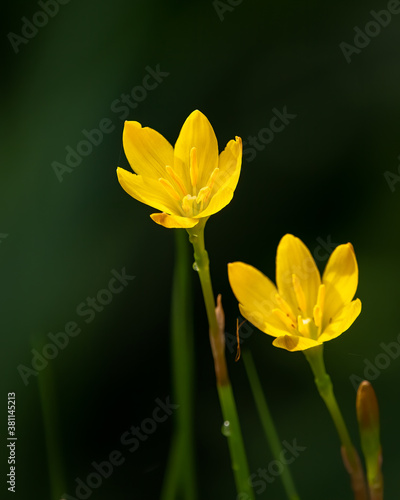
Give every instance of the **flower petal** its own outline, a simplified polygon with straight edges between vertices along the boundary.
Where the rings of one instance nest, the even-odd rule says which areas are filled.
[[[179,206],[175,200],[170,196],[162,185],[156,180],[137,175],[119,167],[117,169],[118,180],[124,190],[131,196],[141,202],[159,210],[169,213],[179,212]]]
[[[273,309],[277,307],[275,296],[277,292],[275,285],[262,273],[252,266],[242,262],[228,263],[228,274],[231,287],[238,301],[241,305],[243,310],[242,314],[252,322],[255,321],[255,326],[263,325],[271,314]],[[264,332],[264,328],[260,328]]]
[[[358,281],[358,267],[353,247],[350,243],[340,245],[334,250],[330,257],[322,277],[322,281],[326,286],[325,307],[323,313],[323,330],[328,326],[330,319],[337,315],[341,308],[348,304],[353,298],[356,292]]]
[[[276,261],[276,279],[279,292],[292,308],[295,315],[300,312],[299,301],[299,291],[295,289],[293,278],[293,274],[298,278],[295,283],[300,285],[300,289],[304,294],[306,309],[302,315],[312,318],[313,312],[313,308],[317,301],[318,291],[320,283],[320,274],[313,258],[308,249],[300,239],[290,234],[286,234],[281,240],[278,246]]]
[[[289,335],[278,336],[273,342],[273,345],[287,350],[292,352],[297,351],[302,351],[314,347],[321,344],[321,343],[312,339],[307,338],[299,336]]]
[[[171,144],[160,134],[156,131],[148,127],[143,128],[139,122],[133,121],[125,121],[123,133],[123,143],[125,154],[129,162],[132,169],[138,174],[157,179],[161,177],[166,177],[165,165],[173,166],[173,149]]]
[[[204,114],[195,109],[189,116],[183,125],[175,145],[174,152],[174,168],[183,180],[187,186],[191,186],[190,177],[190,151],[194,146],[197,150],[198,174],[198,180],[197,184],[200,188],[205,186],[211,174],[218,165],[218,143],[213,129],[210,123]]]
[[[353,323],[360,313],[361,311],[361,302],[358,298],[340,309],[336,316],[333,317],[331,322],[319,337],[317,341],[325,342],[333,339],[337,337],[347,330]]]
[[[242,141],[240,137],[236,137],[235,140],[229,141],[224,150],[219,157],[219,164],[218,162],[219,172],[215,181],[214,188],[217,192],[222,187],[228,186],[233,190],[235,190],[240,176],[242,160]]]
[[[157,213],[149,215],[154,222],[167,228],[191,228],[198,224],[199,220],[197,219],[188,218],[175,215],[171,215],[164,213]]]

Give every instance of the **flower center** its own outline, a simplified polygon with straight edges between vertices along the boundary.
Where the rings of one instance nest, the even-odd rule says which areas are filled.
[[[194,217],[204,210],[209,201],[214,184],[220,170],[217,166],[211,174],[206,184],[198,190],[199,172],[198,166],[197,151],[196,147],[192,147],[190,151],[189,162],[189,170],[191,187],[190,190],[192,194],[188,192],[182,179],[171,166],[167,165],[166,169],[169,179],[162,177],[158,179],[161,184],[170,196],[175,200],[179,202],[181,213],[186,217]]]

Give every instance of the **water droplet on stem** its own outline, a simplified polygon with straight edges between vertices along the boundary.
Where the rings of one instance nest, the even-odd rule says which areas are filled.
[[[221,431],[223,435],[227,437],[231,435],[230,423],[229,421],[225,421],[222,426]]]

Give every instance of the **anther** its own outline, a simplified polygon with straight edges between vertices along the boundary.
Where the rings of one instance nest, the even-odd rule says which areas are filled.
[[[296,322],[296,319],[289,304],[278,294],[275,294],[275,299],[280,308],[293,322]]]
[[[198,179],[198,166],[197,155],[197,151],[196,147],[192,147],[190,151],[190,177],[191,183],[194,188],[196,188],[197,183]]]
[[[165,189],[174,199],[179,201],[181,198],[175,189],[169,181],[163,178],[159,178],[159,181]]]
[[[318,328],[322,326],[322,319],[325,301],[325,285],[321,284],[319,287],[317,299],[317,303],[314,307],[313,311],[314,321],[315,324]]]
[[[211,190],[215,182],[215,180],[219,172],[219,168],[217,167],[216,167],[211,174],[207,183],[206,186],[208,186]]]
[[[176,172],[171,167],[167,165],[166,168],[167,173],[169,174],[176,183],[184,196],[188,194],[188,193],[182,180]]]
[[[273,309],[272,311],[282,322],[289,331],[297,328],[294,325],[292,320],[280,309],[276,308],[277,309]]]
[[[302,312],[306,312],[307,307],[305,294],[300,282],[299,278],[294,274],[292,276],[292,280],[293,286],[297,301],[299,307]]]
[[[314,306],[313,311],[314,322],[317,328],[321,327],[322,323],[322,312],[320,307],[318,304]]]

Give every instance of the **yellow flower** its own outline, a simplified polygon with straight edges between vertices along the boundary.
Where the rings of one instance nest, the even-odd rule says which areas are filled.
[[[126,156],[135,174],[121,168],[117,169],[118,179],[124,190],[135,199],[161,211],[150,216],[155,222],[167,228],[191,228],[198,224],[200,219],[206,218],[219,211],[231,201],[240,175],[242,152],[242,142],[240,138],[229,141],[224,151],[218,156],[218,143],[213,129],[209,121],[200,111],[196,110],[189,115],[182,128],[174,148],[164,137],[154,130],[134,121],[126,121],[123,134],[123,143]]]
[[[292,351],[306,350],[338,337],[351,326],[362,310],[360,299],[353,300],[358,284],[358,267],[353,247],[350,243],[338,246],[331,255],[321,279],[319,271],[311,254],[302,241],[293,235],[287,234],[281,240],[278,246],[276,261],[276,277],[277,287],[263,274],[253,267],[241,262],[232,263],[228,265],[229,280],[233,291],[238,301],[241,314],[259,329],[275,338],[273,345]]]

